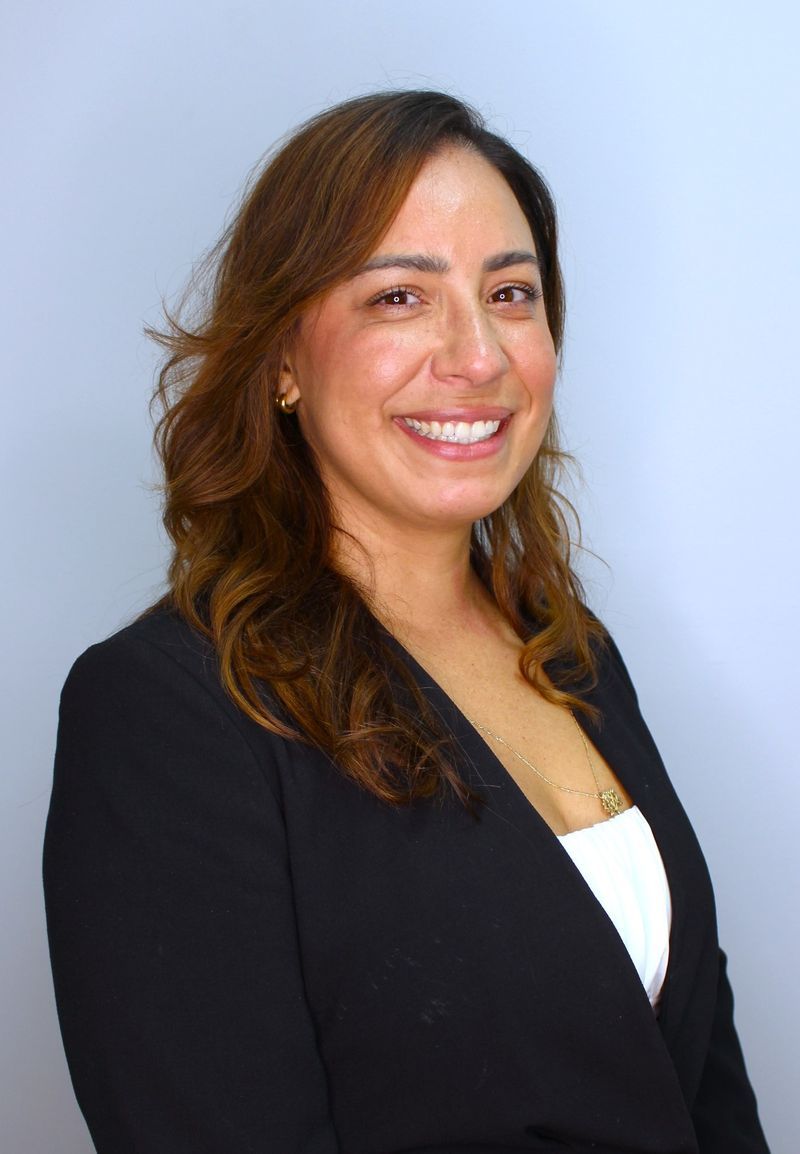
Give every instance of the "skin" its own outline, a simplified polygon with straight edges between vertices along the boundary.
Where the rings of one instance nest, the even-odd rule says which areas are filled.
[[[551,413],[557,365],[543,302],[534,242],[528,222],[503,177],[481,156],[462,147],[448,147],[424,164],[395,220],[365,266],[306,314],[283,372],[279,391],[295,402],[303,435],[314,449],[342,532],[336,542],[338,561],[366,590],[377,614],[469,717],[494,730],[556,782],[588,792],[596,788],[571,715],[543,699],[518,672],[521,645],[469,564],[471,525],[507,499],[539,451]],[[597,799],[553,790],[501,745],[486,740],[543,820],[558,834],[594,823],[602,817]],[[471,445],[431,441],[409,426],[407,420],[448,422],[500,421],[493,434]],[[603,788],[611,784],[628,797],[596,750],[591,754]]]
[[[314,449],[343,526],[371,549],[396,539],[446,533],[464,544],[473,521],[498,507],[514,489],[538,451],[551,413],[557,359],[546,319],[533,239],[528,223],[504,178],[476,153],[450,148],[426,162],[400,212],[367,265],[422,255],[437,266],[433,269],[396,267],[369,268],[335,289],[305,318],[281,387],[291,401],[300,397],[299,418],[304,435]],[[469,447],[423,440],[405,425],[403,418],[473,421],[488,417],[504,421],[489,442]],[[505,258],[506,267],[486,272],[487,263]]]

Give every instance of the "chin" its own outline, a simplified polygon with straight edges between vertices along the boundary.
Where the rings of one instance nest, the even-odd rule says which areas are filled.
[[[430,512],[430,520],[443,529],[468,528],[478,521],[489,516],[502,506],[507,498],[506,496],[499,500],[478,502],[466,504],[456,507],[451,505],[445,507],[441,506]]]

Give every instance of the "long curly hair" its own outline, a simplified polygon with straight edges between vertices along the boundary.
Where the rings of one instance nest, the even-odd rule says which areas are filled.
[[[273,732],[310,743],[324,751],[347,777],[386,802],[400,804],[453,791],[471,809],[477,800],[456,769],[447,734],[427,703],[397,645],[372,613],[365,592],[336,567],[332,554],[333,509],[296,418],[278,413],[274,401],[286,352],[303,313],[362,265],[383,238],[425,160],[448,144],[473,149],[502,173],[530,224],[541,267],[546,314],[557,350],[561,348],[564,323],[563,286],[558,262],[556,210],[544,179],[513,146],[488,130],[478,114],[457,98],[434,91],[388,91],[353,99],[315,116],[281,144],[250,181],[238,211],[162,332],[150,332],[167,350],[154,400],[160,411],[155,435],[165,474],[164,524],[173,544],[166,603],[213,641],[225,690],[247,715]],[[507,502],[472,528],[472,563],[523,644],[520,671],[548,700],[582,709],[581,690],[593,682],[602,627],[583,606],[582,591],[569,559],[578,519],[557,488],[564,461],[553,416],[536,459]]]

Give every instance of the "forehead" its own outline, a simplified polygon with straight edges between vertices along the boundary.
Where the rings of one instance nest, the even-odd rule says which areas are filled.
[[[530,226],[513,192],[501,173],[476,151],[461,146],[448,146],[426,160],[414,181],[402,206],[377,248],[375,253],[417,251],[423,246],[433,252],[454,244],[474,244],[495,249],[534,248]]]

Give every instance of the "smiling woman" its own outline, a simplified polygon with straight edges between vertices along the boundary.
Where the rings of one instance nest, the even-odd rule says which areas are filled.
[[[231,1154],[231,1150],[281,1154],[440,1154],[559,1149],[610,1154],[763,1154],[767,1150],[740,1050],[705,862],[639,712],[635,692],[613,641],[585,606],[570,561],[570,510],[556,489],[561,461],[552,399],[564,319],[554,206],[540,174],[463,103],[438,92],[387,92],[341,104],[307,123],[268,160],[211,259],[207,309],[193,327],[171,320],[158,392],[166,525],[174,545],[167,594],[144,617],[78,659],[65,686],[44,863],[48,921],[60,1021],[77,1095],[100,1154]]]

